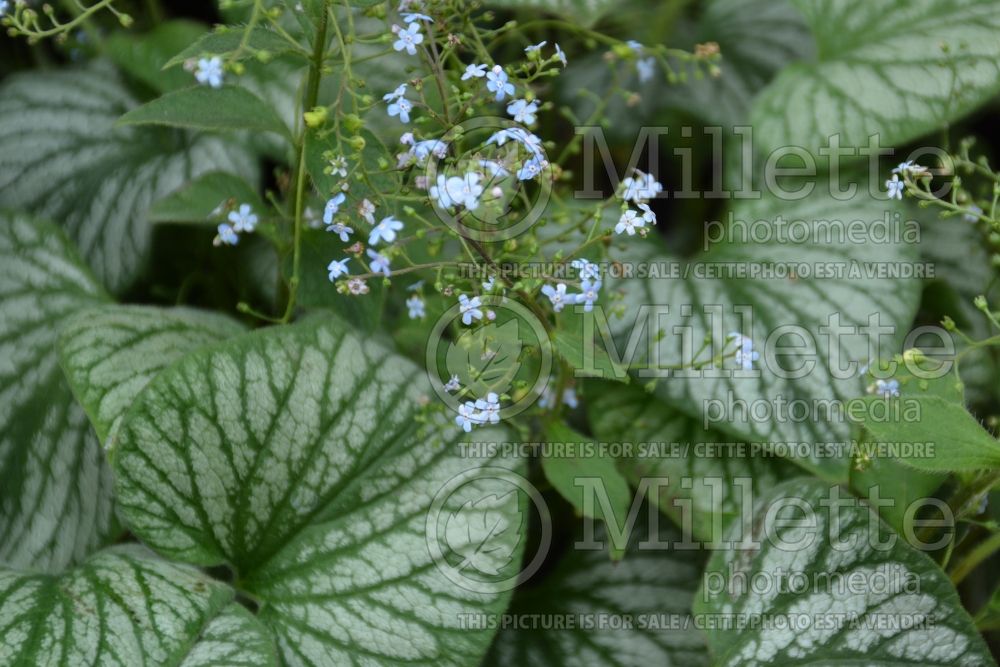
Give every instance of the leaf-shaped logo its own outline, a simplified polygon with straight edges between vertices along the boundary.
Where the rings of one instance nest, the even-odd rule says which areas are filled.
[[[477,500],[470,499],[448,517],[445,527],[445,540],[449,549],[462,559],[455,569],[460,572],[474,571],[486,576],[499,576],[502,570],[510,564],[523,533],[522,529],[523,517],[518,502],[516,489],[501,496],[492,494]],[[510,502],[516,507],[511,515]]]
[[[449,375],[457,375],[463,387],[467,387],[469,396],[481,397],[490,392],[504,393],[508,391],[521,365],[520,357],[523,346],[520,336],[518,319],[512,319],[502,324],[490,323],[478,328],[464,332],[458,339],[450,344],[446,357],[446,366]]]

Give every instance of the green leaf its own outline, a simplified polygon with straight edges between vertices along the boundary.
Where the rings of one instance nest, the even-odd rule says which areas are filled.
[[[256,332],[188,356],[159,375],[136,400],[121,427],[113,458],[122,513],[133,530],[149,546],[172,558],[205,565],[227,563],[234,571],[241,587],[261,603],[260,619],[271,629],[286,663],[340,664],[362,653],[371,664],[473,665],[485,651],[491,632],[460,627],[463,613],[503,611],[509,595],[489,587],[519,564],[523,529],[519,492],[491,471],[506,471],[517,462],[461,455],[456,441],[496,441],[507,436],[499,429],[477,429],[471,437],[451,426],[442,427],[433,410],[419,408],[432,394],[422,370],[370,340],[360,340],[335,321],[324,320]],[[434,542],[455,564],[450,569],[431,556],[428,527],[438,527],[448,539]],[[485,586],[477,592],[452,582],[455,569]],[[459,475],[475,481],[435,499]]]
[[[546,478],[564,499],[570,502],[579,514],[614,523],[616,530],[626,526],[633,497],[626,480],[616,467],[614,457],[602,454],[593,438],[584,437],[560,421],[546,428],[546,441],[550,443],[549,454],[542,457],[541,462]],[[624,554],[625,543],[615,545],[612,539],[611,550],[613,560],[620,560]],[[596,497],[582,480],[596,480]],[[609,505],[608,509],[600,502],[605,493]],[[605,514],[610,509],[611,517]]]
[[[217,89],[204,86],[195,86],[166,94],[124,114],[118,121],[118,125],[158,125],[203,130],[245,130],[255,132],[273,132],[290,138],[289,130],[271,108],[257,96],[245,88],[227,85]]]
[[[656,381],[656,393],[686,414],[741,441],[763,443],[848,443],[852,436],[852,422],[832,412],[829,419],[823,405],[842,405],[859,394],[863,387],[861,377],[836,377],[831,367],[836,358],[843,369],[847,363],[865,364],[871,355],[868,337],[860,332],[875,315],[883,325],[894,326],[893,346],[899,344],[915,313],[921,284],[916,279],[871,277],[868,272],[884,265],[910,264],[916,260],[916,246],[902,242],[856,244],[823,231],[828,221],[842,221],[845,226],[860,222],[868,231],[882,224],[891,211],[887,204],[862,195],[846,201],[833,200],[820,185],[810,197],[797,201],[783,201],[774,194],[735,206],[732,217],[747,224],[690,261],[683,262],[657,251],[654,241],[633,245],[625,261],[663,266],[679,262],[682,279],[617,280],[611,289],[624,289],[625,321],[612,319],[621,352],[633,332],[642,364],[648,363],[649,335],[660,338],[654,341],[658,368],[689,361],[707,335],[713,339],[715,353],[723,352],[726,332],[740,329],[754,340],[764,362],[767,337],[781,327],[794,326],[804,329],[815,345],[815,352],[790,351],[802,343],[799,337],[771,340],[777,357],[798,354],[787,369],[778,358],[767,364],[756,363],[754,372],[739,378],[731,358],[720,372],[702,372],[689,377],[677,372]],[[813,472],[837,481],[847,480],[847,459],[810,446],[802,456],[796,447],[791,458]],[[785,268],[789,266],[811,269],[810,275],[745,277],[735,274],[716,276],[705,273],[714,267]],[[774,371],[793,369],[811,359],[816,365],[802,377],[784,378]],[[820,328],[838,323],[845,327],[855,327],[853,335],[824,335]],[[778,231],[779,226],[795,223],[810,231],[793,237]],[[796,418],[787,408],[793,401],[806,408],[806,418]],[[752,225],[762,242],[746,241],[742,236]],[[635,319],[645,306],[648,310],[639,323],[646,328],[632,332]],[[752,306],[752,329],[738,308]],[[820,275],[819,270],[840,265],[842,272]],[[882,335],[881,345],[884,353],[890,337]],[[738,401],[758,410],[748,409],[740,409]],[[831,341],[840,345],[831,353]]]
[[[678,32],[677,38],[684,39],[693,33],[691,43],[717,42],[722,55],[720,77],[690,78],[669,95],[664,95],[661,103],[669,107],[687,110],[710,124],[730,125],[747,123],[752,101],[757,93],[767,85],[780,69],[789,63],[809,57],[814,51],[813,39],[801,15],[788,0],[711,0],[704,3],[704,10],[693,32],[688,25]]]
[[[756,137],[765,151],[789,145],[802,146],[816,152],[832,135],[840,134],[841,146],[866,146],[870,135],[879,133],[882,146],[898,146],[951,123],[980,106],[1000,90],[1000,43],[993,37],[1000,28],[1000,7],[992,0],[957,0],[945,3],[934,0],[915,0],[906,3],[868,2],[864,0],[793,0],[805,16],[817,40],[818,56],[815,62],[797,63],[785,69],[755,102],[752,117]]]
[[[242,333],[246,330],[242,325],[226,316],[214,313],[184,308],[164,309],[150,307],[111,305],[84,310],[69,318],[63,329],[60,341],[61,362],[69,382],[94,425],[100,440],[106,441],[115,423],[126,411],[140,391],[163,369],[194,350]]]
[[[56,343],[60,326],[77,311],[106,302],[107,297],[83,265],[64,235],[50,224],[31,221],[23,217],[0,212],[0,406],[0,564],[56,572],[96,548],[112,531],[111,473],[83,410],[78,406],[59,366]]]
[[[192,85],[193,77],[191,73],[182,69],[164,71],[165,62],[179,50],[199,39],[207,31],[204,24],[183,20],[172,20],[161,23],[145,34],[137,35],[124,32],[114,32],[105,43],[107,54],[119,68],[161,94]]]
[[[228,60],[233,58],[243,42],[246,35],[245,26],[221,26],[214,31],[206,34],[193,43],[188,42],[186,47],[163,64],[163,70],[182,64],[186,61],[206,56],[226,56]],[[246,39],[245,48],[238,60],[254,57],[257,51],[267,51],[272,57],[296,52],[295,47],[277,32],[266,27],[258,25],[253,28]]]
[[[24,666],[44,664],[65,667],[94,664],[147,666],[173,664],[189,667],[211,664],[215,667],[246,665],[276,666],[274,651],[252,617],[244,611],[236,611],[230,603],[235,592],[227,586],[207,578],[193,568],[164,562],[135,544],[100,551],[78,567],[59,575],[32,574],[0,569],[0,624],[4,638],[0,656],[7,665]]]
[[[602,550],[572,550],[541,583],[518,590],[509,613],[528,625],[534,617],[552,623],[561,619],[578,624],[570,628],[549,627],[505,629],[498,635],[484,664],[488,667],[547,667],[551,665],[599,665],[603,667],[647,667],[651,665],[687,667],[702,667],[709,664],[703,633],[692,624],[691,607],[703,564],[702,553],[691,550],[638,548],[650,534],[644,508],[640,513],[624,561],[612,563]],[[657,523],[656,538],[675,544],[680,540],[679,534],[665,525]],[[586,622],[604,623],[608,626],[584,627]],[[594,533],[600,541],[605,539],[599,526]]]
[[[661,399],[634,386],[625,388],[605,383],[588,386],[588,413],[593,431],[601,442],[629,445],[618,467],[636,489],[646,480],[649,500],[680,526],[689,527],[696,539],[710,543],[720,542],[731,522],[740,520],[751,509],[749,501],[753,495],[795,474],[796,466],[779,458],[768,456],[746,443],[734,442],[718,430],[710,429],[667,405]],[[650,484],[655,479],[663,484]]]
[[[510,392],[515,378],[522,365],[520,359],[524,343],[520,337],[520,322],[514,318],[503,322],[490,322],[479,327],[462,331],[457,340],[449,343],[445,361],[448,376],[458,376],[461,385],[471,396],[483,396],[491,392],[501,394]]]
[[[597,343],[597,335],[585,335],[585,332],[597,332],[597,325],[593,312],[584,314],[582,306],[576,306],[563,311],[560,316],[557,329],[551,334],[554,348],[573,370],[574,377],[594,377],[630,383],[627,365],[613,359],[604,347]]]
[[[592,25],[604,14],[611,10],[615,4],[612,0],[490,0],[485,4],[495,7],[511,9],[540,10],[568,17],[583,25]]]
[[[864,421],[865,428],[871,433],[875,441],[892,444],[905,443],[919,443],[926,446],[914,451],[912,456],[900,457],[900,461],[916,469],[933,472],[965,471],[1000,468],[1000,444],[961,404],[936,396],[907,397],[907,402],[915,402],[919,413],[919,419],[904,418],[889,421],[869,418]],[[864,402],[869,403],[887,400],[879,397],[868,397]]]
[[[761,622],[751,628],[721,625],[707,635],[716,664],[746,667],[799,664],[971,665],[995,665],[988,649],[973,626],[948,578],[933,561],[895,536],[891,546],[885,543],[889,529],[862,503],[830,507],[831,486],[817,480],[797,480],[780,484],[765,498],[751,524],[735,527],[729,539],[736,541],[732,547],[716,551],[705,572],[702,589],[696,597],[695,614],[711,621],[714,615]],[[752,575],[755,585],[746,584]]]
[[[158,201],[151,209],[149,215],[152,222],[176,222],[202,224],[208,223],[214,211],[231,199],[238,204],[249,203],[257,213],[267,210],[254,188],[239,176],[224,172],[211,172],[194,180],[186,187]]]
[[[232,603],[209,622],[179,667],[278,667],[278,660],[273,638],[266,627],[242,605]]]
[[[257,165],[247,152],[217,137],[192,135],[161,128],[115,127],[116,119],[137,103],[106,63],[83,69],[52,70],[8,77],[0,89],[0,117],[6,119],[0,128],[0,207],[29,209],[63,224],[102,283],[116,294],[126,290],[141,273],[150,250],[153,232],[147,213],[154,202],[204,173],[222,170],[239,174],[255,182]]]

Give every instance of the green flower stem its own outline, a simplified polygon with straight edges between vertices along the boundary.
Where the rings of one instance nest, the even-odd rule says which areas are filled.
[[[978,567],[981,563],[1000,549],[1000,532],[997,532],[975,546],[966,557],[956,564],[949,575],[953,583],[957,585],[969,574]]]
[[[306,144],[308,137],[308,127],[303,127],[298,143],[294,219],[293,264],[292,275],[289,282],[289,292],[286,308],[280,320],[281,324],[289,322],[295,309],[300,280],[301,258],[301,241],[303,224],[306,184],[309,178],[306,166]],[[326,51],[328,23],[330,0],[324,0],[324,8],[317,28],[306,89],[301,111],[312,109],[317,104]]]

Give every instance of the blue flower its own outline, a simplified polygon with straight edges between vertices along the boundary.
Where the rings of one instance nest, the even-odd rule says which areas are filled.
[[[634,175],[626,178],[622,182],[624,189],[623,197],[626,201],[630,200],[638,203],[655,198],[663,190],[663,186],[651,175],[636,169]]]
[[[645,227],[645,221],[636,211],[629,209],[624,212],[616,225],[614,230],[616,234],[622,234],[623,232],[630,236],[634,236],[637,229],[641,229]]]
[[[415,295],[406,300],[406,305],[408,309],[408,315],[410,319],[422,319],[425,315],[425,302],[418,296]]]
[[[750,337],[745,336],[738,332],[730,332],[726,338],[730,339],[735,350],[735,362],[741,366],[742,370],[748,371],[753,369],[753,363],[759,359],[759,352],[755,351],[753,341]]]
[[[389,117],[398,116],[401,122],[409,124],[410,118],[409,114],[412,109],[412,103],[405,99],[401,99],[389,104],[387,109]]]
[[[354,233],[354,230],[341,222],[338,222],[327,227],[326,231],[336,233],[342,242],[346,243],[350,241],[350,235]]]
[[[558,43],[555,44],[556,57],[561,63],[565,69],[568,63],[567,58],[565,54]]]
[[[884,398],[897,397],[900,395],[899,388],[899,380],[891,379],[887,381],[880,379],[876,381],[876,393]]]
[[[327,201],[324,211],[323,222],[328,225],[332,224],[333,216],[338,212],[340,207],[346,199],[346,195],[342,192],[340,192]]]
[[[900,180],[898,176],[894,174],[891,180],[886,180],[886,186],[888,190],[888,196],[890,199],[894,198],[900,200],[902,200],[905,187],[905,182]]]
[[[487,65],[483,64],[471,64],[466,67],[465,72],[461,75],[461,80],[467,80],[473,78],[481,78],[486,76],[486,71]]]
[[[213,57],[211,58],[203,58],[198,61],[195,73],[196,80],[203,85],[208,85],[213,88],[218,88],[222,86],[223,82],[223,69],[221,57]]]
[[[236,232],[243,232],[252,233],[258,222],[258,217],[252,211],[252,207],[248,204],[242,204],[237,211],[231,211],[227,217]]]
[[[369,238],[369,245],[376,245],[383,240],[388,243],[395,241],[397,232],[403,229],[404,224],[390,215],[385,218],[371,230]]]
[[[385,256],[371,249],[367,249],[367,254],[371,260],[370,265],[372,273],[381,273],[387,277],[391,276],[391,269],[389,259]]]
[[[543,294],[549,298],[555,312],[560,312],[568,302],[572,301],[566,295],[567,285],[560,283],[555,287],[548,285],[543,286],[541,290]]]
[[[640,83],[646,83],[654,77],[656,61],[654,57],[649,57],[638,60],[636,64]]]
[[[229,245],[237,245],[239,241],[239,238],[235,230],[227,223],[218,224],[218,234],[217,239],[219,243]]]
[[[487,80],[487,89],[496,94],[495,101],[503,101],[506,96],[513,96],[515,92],[515,87],[508,82],[508,76],[501,66],[495,65],[486,76]]]
[[[580,258],[572,261],[570,265],[571,267],[579,270],[579,277],[583,280],[591,280],[598,279],[600,275],[600,267],[596,264],[591,262],[586,259]]]
[[[582,293],[575,295],[575,304],[584,304],[584,312],[591,312],[594,304],[598,298],[601,285],[600,280],[583,280],[581,284]]]
[[[517,127],[512,127],[497,131],[487,139],[486,145],[495,144],[502,147],[509,140],[517,141],[520,145],[533,154],[540,162],[544,161],[544,153],[541,139],[523,128]]]
[[[462,177],[453,177],[448,179],[448,188],[454,201],[461,203],[468,210],[475,210],[479,205],[479,198],[481,197],[484,187],[479,183],[481,176],[475,172],[468,172]]]
[[[482,304],[480,298],[476,296],[470,299],[467,295],[463,294],[459,296],[460,308],[460,312],[462,316],[462,322],[467,326],[471,325],[473,320],[481,320],[484,314],[480,308]]]
[[[420,32],[420,27],[418,23],[413,22],[408,24],[405,29],[399,29],[398,26],[393,26],[398,38],[393,45],[394,50],[398,52],[405,50],[410,55],[416,55],[416,46],[423,42],[423,36]]]
[[[518,99],[511,102],[507,108],[507,113],[513,117],[515,121],[526,125],[530,125],[534,123],[536,119],[535,115],[538,109],[538,105],[536,101],[528,102],[523,99]]]
[[[412,147],[411,152],[414,156],[419,164],[422,164],[432,155],[438,158],[442,158],[446,155],[448,147],[447,143],[437,139],[430,139],[417,142]]]
[[[384,95],[383,96],[383,101],[392,102],[401,98],[405,95],[407,88],[407,83],[402,83],[393,91]],[[412,135],[409,136],[412,140]],[[401,142],[406,143],[401,139]]]
[[[529,180],[538,176],[548,165],[547,161],[544,160],[537,156],[531,158],[523,164],[522,168],[518,171],[517,176],[519,180]]]
[[[498,395],[494,392],[490,392],[485,399],[478,399],[475,403],[475,408],[480,411],[479,416],[483,425],[487,422],[494,424],[498,423],[500,419],[500,407]]]
[[[411,12],[407,13],[402,13],[401,17],[405,23],[412,23],[418,20],[422,20],[430,22],[434,22],[432,18],[424,14],[418,13]]]
[[[547,41],[542,41],[540,43],[526,47],[524,50],[525,53],[529,54],[533,52],[540,51],[541,48],[547,44]]]
[[[645,47],[639,42],[635,40],[628,40],[626,43],[629,48],[636,54],[641,54]]]
[[[458,375],[454,373],[450,378],[448,382],[443,387],[445,391],[450,392],[456,391],[461,388]]]
[[[455,420],[456,424],[462,427],[466,433],[471,432],[473,426],[483,424],[484,422],[482,414],[476,411],[476,404],[470,401],[467,401],[459,407],[459,413]]]
[[[493,290],[495,286],[495,276],[490,276],[488,281],[482,283],[483,290],[486,292],[489,292]]]
[[[341,276],[349,274],[346,265],[350,258],[343,258],[345,259],[331,261],[327,268],[330,282],[334,281]]]
[[[563,392],[563,404],[572,409],[577,408],[580,404],[574,388],[568,386]],[[547,408],[553,404],[554,392],[552,389],[547,387],[538,401],[538,406],[542,408]]]
[[[647,204],[643,203],[639,203],[638,207],[642,212],[642,217],[645,222],[654,225],[657,223],[656,215]]]
[[[453,203],[448,190],[448,178],[442,174],[438,174],[436,184],[431,186],[428,192],[430,197],[437,200],[438,205],[443,208],[450,208]]]

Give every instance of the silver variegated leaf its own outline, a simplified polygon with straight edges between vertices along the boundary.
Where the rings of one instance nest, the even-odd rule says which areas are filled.
[[[76,312],[106,302],[107,296],[81,262],[63,233],[52,225],[9,214],[0,214],[0,564],[43,570],[58,570],[94,549],[112,530],[111,476],[102,451],[82,409],[75,400],[59,366],[57,343],[60,326]]]
[[[462,614],[480,610],[503,610],[508,595],[498,588],[463,585],[465,574],[489,583],[518,566],[523,532],[517,488],[491,477],[477,478],[484,466],[516,465],[459,454],[457,429],[440,424],[433,410],[420,408],[432,393],[422,371],[374,342],[357,338],[336,321],[322,321],[256,332],[188,356],[155,378],[124,417],[113,453],[121,510],[132,528],[149,546],[170,557],[198,564],[229,564],[244,588],[262,603],[260,619],[274,632],[284,662],[290,665],[344,664],[363,655],[369,664],[462,665],[475,663],[486,650],[491,632],[462,629]],[[435,496],[455,479],[470,475],[476,480],[435,502]],[[453,544],[462,522],[469,540],[483,540],[480,545]],[[430,541],[426,532],[448,523],[446,540]],[[503,437],[503,431],[483,429],[475,434],[490,441]],[[462,565],[460,554],[474,552],[478,560]],[[434,557],[432,544],[443,545],[442,558]],[[489,523],[494,529],[484,536],[478,528]],[[441,567],[451,554],[453,568]]]
[[[160,128],[116,126],[117,119],[138,103],[106,62],[83,69],[54,70],[11,76],[0,88],[0,117],[6,119],[0,129],[0,206],[29,210],[63,224],[91,267],[107,288],[116,294],[128,288],[143,269],[151,248],[152,228],[147,215],[153,203],[198,176],[211,171],[232,171],[254,182],[257,168],[252,154],[223,138]]]
[[[102,442],[107,439],[116,421],[126,412],[132,401],[156,374],[185,355],[201,347],[244,332],[245,327],[225,315],[185,308],[168,309],[140,306],[108,305],[82,311],[69,319],[63,328],[60,343],[61,362],[70,383],[92,421]]]

